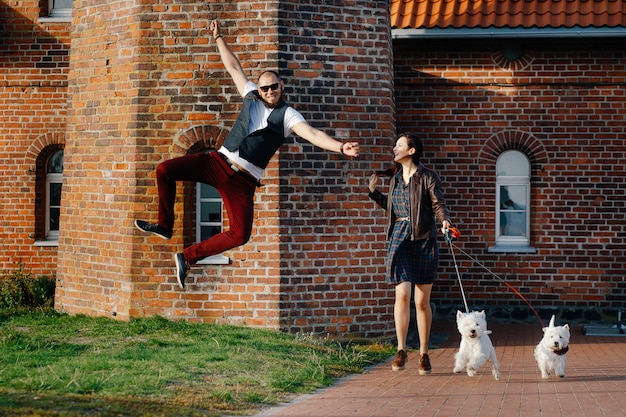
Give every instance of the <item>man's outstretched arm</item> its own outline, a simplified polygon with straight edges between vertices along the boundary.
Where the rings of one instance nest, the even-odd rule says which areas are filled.
[[[305,122],[301,122],[294,125],[292,129],[294,133],[313,144],[314,145],[326,150],[342,153],[347,156],[357,157],[359,153],[359,146],[357,142],[345,142],[343,143],[334,139],[327,134],[313,127],[309,124]]]
[[[240,62],[230,49],[221,34],[218,21],[216,20],[211,21],[209,28],[217,45],[223,65],[233,80],[241,96],[243,96],[245,86],[248,82],[248,78],[242,68]]]

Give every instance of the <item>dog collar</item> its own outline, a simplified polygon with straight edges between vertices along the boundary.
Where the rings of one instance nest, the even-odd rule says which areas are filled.
[[[566,346],[561,349],[553,351],[556,355],[564,355],[568,352],[569,348],[570,347]]]

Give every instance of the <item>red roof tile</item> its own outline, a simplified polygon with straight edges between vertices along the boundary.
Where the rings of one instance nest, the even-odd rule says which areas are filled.
[[[613,27],[626,26],[626,0],[391,0],[391,23],[393,28],[474,28],[479,27],[542,28],[575,27]]]

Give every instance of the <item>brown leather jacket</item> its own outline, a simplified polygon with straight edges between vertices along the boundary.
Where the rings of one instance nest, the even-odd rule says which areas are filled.
[[[419,240],[437,237],[437,219],[441,225],[445,219],[451,224],[449,215],[444,199],[440,180],[438,174],[434,171],[425,167],[420,163],[416,172],[413,176],[410,185],[410,204],[411,240]],[[387,235],[391,236],[396,219],[392,209],[391,196],[398,180],[402,181],[401,176],[394,176],[391,180],[388,194],[384,195],[378,190],[369,193],[369,197],[386,210],[388,214]]]

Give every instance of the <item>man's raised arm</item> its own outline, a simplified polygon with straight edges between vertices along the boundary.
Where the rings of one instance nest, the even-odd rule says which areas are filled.
[[[241,96],[243,96],[245,86],[248,82],[248,78],[242,68],[240,62],[230,49],[221,34],[218,21],[216,19],[211,22],[209,28],[217,45],[223,65],[233,80]]]

